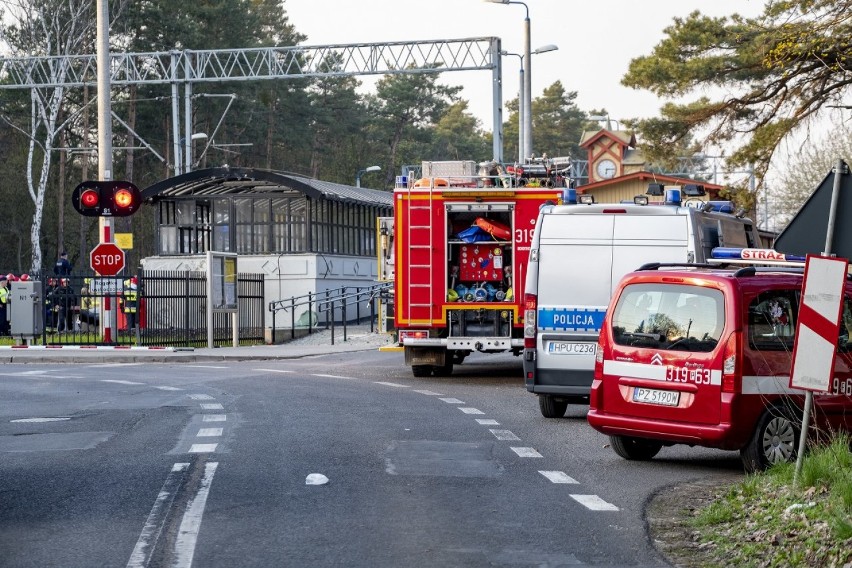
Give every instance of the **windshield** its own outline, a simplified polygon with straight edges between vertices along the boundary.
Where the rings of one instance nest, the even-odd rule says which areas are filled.
[[[620,297],[614,311],[611,323],[614,340],[619,345],[671,350],[711,352],[719,342],[724,325],[724,300],[722,291],[695,286],[668,284],[637,284],[626,287]]]

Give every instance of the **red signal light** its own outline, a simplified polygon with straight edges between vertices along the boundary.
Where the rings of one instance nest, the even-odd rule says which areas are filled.
[[[93,189],[86,189],[81,193],[80,198],[80,202],[81,206],[88,209],[92,209],[97,207],[100,199],[99,192]]]

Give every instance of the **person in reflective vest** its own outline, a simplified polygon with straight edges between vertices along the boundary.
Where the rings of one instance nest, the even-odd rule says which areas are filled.
[[[125,286],[122,299],[122,308],[126,318],[127,324],[127,328],[130,332],[135,329],[137,324],[138,296],[137,286],[138,282],[137,277],[133,277],[124,281]]]

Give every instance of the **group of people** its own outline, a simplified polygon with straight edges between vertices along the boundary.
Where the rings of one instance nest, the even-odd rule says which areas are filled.
[[[46,331],[60,333],[80,331],[97,330],[100,318],[101,295],[94,292],[91,288],[91,278],[86,278],[78,293],[72,285],[72,266],[64,250],[53,267],[54,277],[46,279],[44,290],[44,326]],[[120,311],[125,315],[126,329],[131,330],[136,328],[138,321],[138,293],[136,276],[125,280],[117,299]],[[0,275],[0,336],[10,336],[10,306],[11,300],[10,283],[19,280],[25,281],[30,279],[28,273],[18,277],[11,273],[6,275]]]

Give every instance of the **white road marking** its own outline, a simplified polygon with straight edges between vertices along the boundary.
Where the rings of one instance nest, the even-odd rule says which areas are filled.
[[[403,388],[411,388],[407,385],[405,385],[388,382],[375,382],[375,384],[379,384],[392,387]]]
[[[291,373],[295,372],[291,370],[271,369],[268,369],[263,368],[259,369],[252,369],[255,371],[265,372],[282,373]]]
[[[464,404],[464,402],[456,398],[440,398],[439,400],[449,404]]]
[[[560,484],[577,484],[577,481],[561,471],[539,471],[540,475],[541,474],[553,483]]]
[[[518,441],[521,439],[516,435],[508,430],[502,430],[490,429],[490,431],[498,440],[513,441]]]
[[[217,462],[206,463],[204,474],[201,480],[198,492],[190,501],[182,519],[178,532],[175,544],[175,556],[172,566],[176,568],[191,568],[199,530],[210,487],[218,464]]]
[[[114,367],[118,367],[139,366],[144,364],[139,362],[137,363],[107,363],[87,365],[90,367],[105,368]]]
[[[218,403],[203,403],[199,406],[204,410],[224,410],[224,408],[222,404]]]
[[[223,428],[203,428],[198,431],[197,437],[217,437],[222,436],[223,432]]]
[[[188,453],[211,453],[216,451],[218,444],[212,443],[214,444],[192,444],[190,448]]]
[[[477,422],[481,425],[499,425],[498,421],[494,419],[476,419]]]
[[[471,407],[456,407],[459,408],[463,413],[468,414],[480,414],[484,415],[485,413],[475,408]]]
[[[591,510],[596,511],[618,511],[619,508],[605,501],[596,495],[584,495],[572,494],[571,497],[579,503]]]
[[[187,396],[193,400],[212,400],[215,398],[211,396],[206,394],[190,394]]]
[[[312,376],[324,378],[328,378],[345,379],[349,380],[353,379],[352,377],[340,376],[336,375],[324,374],[316,374],[312,375]]]
[[[225,422],[227,419],[225,414],[204,414],[203,417],[203,422]]]
[[[155,388],[160,390],[169,391],[180,391],[185,390],[180,388],[168,386],[157,386],[153,388]]]
[[[146,383],[144,383],[124,380],[112,380],[108,379],[106,380],[101,380],[101,382],[113,383],[127,385],[142,385]]]
[[[146,568],[159,537],[184,473],[189,467],[190,463],[176,463],[167,477],[147,519],[140,536],[128,561],[127,568]]]
[[[515,452],[519,457],[539,458],[543,458],[543,455],[542,455],[534,449],[529,447],[511,447],[511,450]]]
[[[441,394],[428,390],[415,390],[412,392],[415,392],[426,395],[433,396],[442,396]]]
[[[71,417],[39,417],[35,418],[31,418],[19,419],[10,420],[11,423],[42,423],[51,422],[66,421],[71,419]]]
[[[322,474],[318,473],[311,473],[306,478],[306,485],[326,485],[329,481],[328,477]]]
[[[185,366],[193,368],[212,369],[227,369],[230,367],[224,366],[200,365],[187,365]]]

